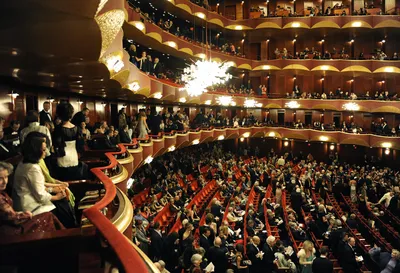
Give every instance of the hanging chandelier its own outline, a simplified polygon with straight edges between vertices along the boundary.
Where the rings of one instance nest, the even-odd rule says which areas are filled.
[[[249,108],[251,108],[262,107],[262,103],[258,103],[256,100],[252,99],[246,99],[244,102],[244,107]]]
[[[208,60],[199,60],[184,69],[184,73],[182,75],[182,81],[186,84],[181,90],[187,91],[188,95],[193,97],[201,95],[203,93],[207,92],[207,88],[215,85],[222,84],[232,78],[232,74],[226,73],[231,64],[225,63],[219,63],[214,61]]]
[[[346,103],[341,107],[345,110],[352,111],[356,111],[360,110],[360,106],[356,103],[350,102],[351,103]]]
[[[221,96],[217,98],[218,105],[219,104],[223,106],[236,106],[236,102],[232,100],[232,97],[230,96]]]

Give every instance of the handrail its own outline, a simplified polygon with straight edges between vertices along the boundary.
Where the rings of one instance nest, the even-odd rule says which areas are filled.
[[[110,160],[110,164],[105,167],[99,167],[91,169],[91,172],[104,184],[105,194],[103,198],[91,207],[83,211],[83,213],[97,229],[115,252],[124,268],[125,272],[130,273],[147,273],[148,271],[145,264],[140,256],[130,244],[126,241],[126,237],[121,233],[118,230],[100,211],[113,201],[117,193],[115,185],[107,175],[105,175],[103,171],[110,168],[114,168],[118,163],[114,155],[119,152],[108,152],[104,155]],[[126,152],[124,145],[119,145],[122,153]],[[131,267],[134,263],[135,267]]]

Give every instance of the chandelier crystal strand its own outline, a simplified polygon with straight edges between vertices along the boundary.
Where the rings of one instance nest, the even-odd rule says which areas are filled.
[[[214,61],[208,60],[199,60],[184,69],[184,73],[182,75],[182,81],[185,82],[185,86],[181,90],[187,91],[188,95],[193,97],[198,96],[206,92],[208,87],[224,83],[233,77],[227,71],[230,66],[228,63],[219,63]]]

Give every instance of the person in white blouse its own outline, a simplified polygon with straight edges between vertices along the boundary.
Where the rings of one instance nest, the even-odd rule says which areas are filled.
[[[13,187],[14,187],[13,199],[15,208],[19,211],[30,211],[33,216],[46,212],[51,212],[57,216],[64,226],[69,227],[68,223],[76,221],[73,219],[67,219],[68,215],[58,213],[58,208],[52,203],[61,200],[65,200],[66,192],[64,187],[46,187],[45,178],[38,160],[46,158],[46,135],[36,132],[32,132],[27,137],[22,147],[23,161],[18,164],[15,174]]]

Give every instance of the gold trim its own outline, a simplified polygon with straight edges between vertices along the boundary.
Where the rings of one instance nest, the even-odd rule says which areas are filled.
[[[134,159],[130,152],[128,152],[129,156],[125,158],[116,160],[119,162],[119,164],[123,165],[131,163],[135,160]]]
[[[152,139],[150,139],[151,141],[148,143],[140,143],[140,146],[145,147],[149,147],[153,145],[152,142]]]
[[[362,72],[371,73],[371,70],[363,66],[357,65],[352,65],[350,66],[349,66],[343,69],[341,72]]]
[[[315,24],[311,27],[312,29],[315,28],[335,28],[339,29],[341,27],[338,24],[332,21],[324,20],[325,21],[321,21]]]
[[[132,154],[134,153],[134,154],[138,153],[142,153],[143,152],[143,148],[140,146],[136,149],[128,149],[127,147],[127,151]]]
[[[112,222],[115,227],[122,233],[126,231],[131,225],[133,218],[133,208],[130,201],[126,195],[117,187],[116,186],[117,191],[122,195],[124,202],[124,207],[122,212],[120,215],[119,214],[117,219]],[[120,204],[121,206],[121,201]]]
[[[287,70],[291,69],[292,70],[297,70],[295,69],[299,70],[310,71],[306,66],[298,64],[292,64],[288,65],[281,69],[283,70]]]
[[[207,22],[212,23],[218,25],[222,27],[224,27],[224,26],[223,22],[219,19],[215,18],[211,19]]]
[[[125,236],[125,237],[142,259],[147,266],[149,270],[150,273],[160,273],[158,269],[159,268],[156,268],[154,264],[150,259],[137,245],[133,243],[131,239],[130,239]]]
[[[118,184],[126,180],[127,178],[128,180],[128,172],[125,167],[121,165],[122,171],[121,173],[116,175],[112,177],[110,177],[110,178],[114,184]]]
[[[389,28],[387,27],[396,28],[400,28],[400,23],[399,21],[391,20],[385,20],[381,22],[374,26],[374,28]]]
[[[164,141],[164,139],[162,138],[160,139],[152,139],[153,142],[160,142],[160,143]]]
[[[257,25],[255,29],[267,28],[280,29],[282,28],[277,24],[273,22],[264,22],[262,23],[258,25]]]

